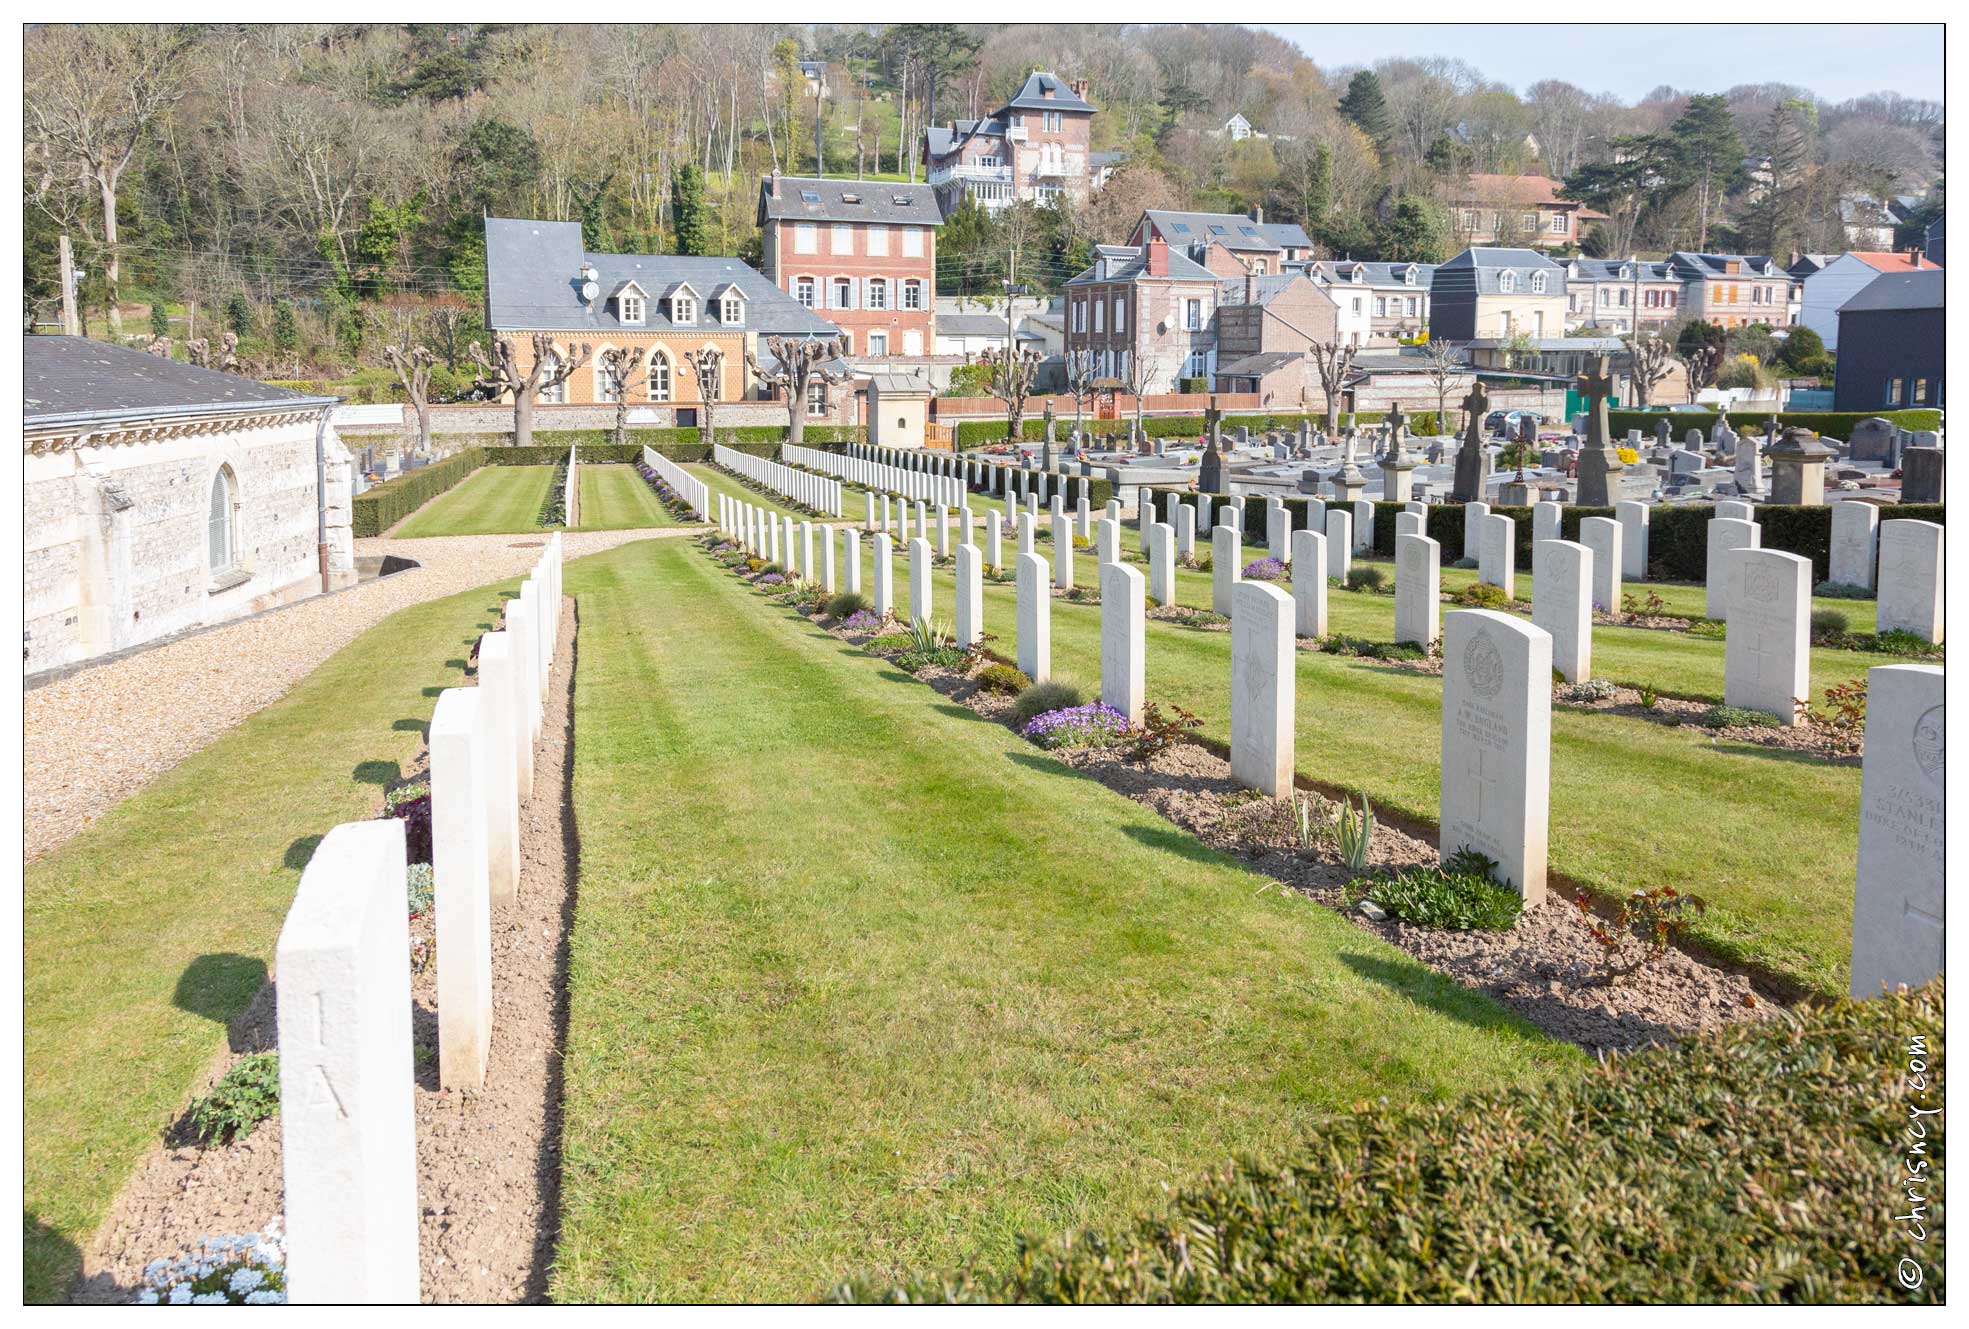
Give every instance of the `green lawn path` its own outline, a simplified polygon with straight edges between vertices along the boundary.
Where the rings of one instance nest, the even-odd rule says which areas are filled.
[[[579,530],[588,531],[671,527],[683,524],[666,509],[654,490],[632,464],[582,464],[577,471],[580,494]]]
[[[538,533],[540,518],[546,507],[557,470],[554,466],[522,466],[485,465],[413,513],[395,532],[398,538],[492,534]]]

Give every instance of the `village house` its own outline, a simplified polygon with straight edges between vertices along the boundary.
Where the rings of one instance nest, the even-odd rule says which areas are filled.
[[[715,346],[724,356],[717,401],[767,400],[773,394],[748,371],[746,353],[769,361],[764,339],[776,336],[831,338],[841,334],[835,325],[776,287],[772,281],[736,258],[584,253],[580,223],[491,218],[485,221],[486,325],[493,333],[513,335],[520,373],[530,372],[534,361],[531,334],[544,332],[562,344],[586,343],[593,349],[591,360],[560,385],[539,393],[542,404],[592,404],[615,400],[599,354],[609,348],[634,348],[645,375],[634,397],[671,425],[695,426],[701,396],[684,354]],[[834,409],[823,385],[808,414],[824,417]]]
[[[1837,255],[1805,255],[1793,263],[1787,273],[1796,280],[1802,278],[1802,298],[1797,322],[1820,335],[1828,351],[1839,350],[1839,311],[1844,304],[1883,273],[1932,270],[1939,266],[1918,253],[1895,253],[1876,251],[1855,251]]]
[[[1843,349],[1839,354],[1833,410],[1843,412],[1880,411],[1910,408],[1941,408],[1944,404],[1945,360],[1944,271],[1931,267],[1880,274],[1842,305],[1838,312]]]
[[[1680,313],[1683,318],[1703,320],[1726,328],[1761,323],[1774,327],[1789,327],[1791,276],[1770,257],[1729,254],[1703,254],[1677,250],[1665,261],[1669,271],[1681,284]]]
[[[1318,284],[1326,288],[1341,307],[1343,339],[1354,345],[1388,346],[1420,337],[1428,329],[1430,317],[1430,291],[1436,265],[1404,262],[1378,262],[1347,260],[1316,260],[1304,265],[1304,270]]]
[[[28,336],[24,341],[24,672],[30,676],[351,585],[356,579],[350,524],[350,457],[327,420],[338,399],[301,393],[81,337]]]
[[[1573,258],[1567,261],[1567,328],[1591,328],[1627,334],[1644,327],[1662,328],[1680,319],[1682,283],[1665,261],[1630,259]]]
[[[1216,362],[1215,313],[1223,293],[1219,278],[1157,238],[1139,246],[1097,246],[1094,263],[1066,283],[1066,352],[1070,358],[1081,351],[1091,353],[1095,375],[1135,383],[1147,392],[1175,391],[1181,379],[1210,378]]]
[[[1524,248],[1469,248],[1436,268],[1431,282],[1431,336],[1467,342],[1481,338],[1510,338],[1521,334],[1536,339],[1560,335],[1566,324],[1567,286],[1566,268],[1546,256]]]
[[[1334,296],[1301,272],[1263,276],[1253,274],[1223,282],[1217,312],[1215,385],[1218,392],[1258,392],[1265,403],[1299,403],[1322,397],[1319,381],[1306,352],[1315,342],[1331,346],[1337,339],[1339,309]]]
[[[1312,258],[1312,241],[1301,226],[1291,223],[1265,223],[1261,208],[1254,208],[1247,214],[1196,213],[1161,210],[1146,210],[1133,230],[1128,244],[1139,246],[1157,238],[1220,277],[1235,277],[1250,273],[1261,275],[1280,273],[1284,263]]]
[[[1098,109],[1088,102],[1086,80],[1064,81],[1050,72],[1034,71],[1011,100],[984,119],[954,121],[949,127],[930,127],[923,133],[927,179],[947,214],[967,195],[993,214],[1020,201],[1050,203],[1063,197],[1084,204],[1093,187],[1093,164],[1090,159],[1091,122]]]
[[[935,252],[942,214],[931,186],[771,175],[761,182],[758,210],[764,276],[801,306],[820,313],[849,339],[849,352],[868,359],[930,355],[935,342]]]
[[[1604,219],[1604,215],[1558,195],[1562,184],[1545,176],[1472,173],[1444,199],[1455,241],[1469,247],[1577,249],[1585,222]]]

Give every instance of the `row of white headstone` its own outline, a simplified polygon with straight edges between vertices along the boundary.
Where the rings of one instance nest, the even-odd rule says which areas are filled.
[[[568,529],[577,528],[579,520],[578,447],[571,444],[564,476],[563,501],[564,527]]]
[[[288,1298],[293,1303],[415,1303],[419,1298],[419,1240],[405,828],[398,818],[341,824],[324,836],[305,869],[275,950]],[[429,727],[438,997],[440,1083],[450,1091],[483,1087],[492,1033],[491,909],[515,899],[520,871],[518,808],[532,790],[534,748],[545,719],[545,696],[560,629],[563,548],[558,533],[506,609],[502,629],[480,638],[477,687],[443,690]]]
[[[646,445],[642,453],[644,463],[670,486],[690,507],[699,520],[709,520],[711,511],[709,486],[688,473],[681,466]]]
[[[782,447],[782,455],[790,463],[839,477],[866,490],[888,493],[910,499],[956,506],[964,491],[964,481],[953,474],[891,464],[860,455],[860,445],[851,445],[848,453],[825,452],[801,447]],[[838,508],[833,515],[841,515]]]
[[[721,444],[713,444],[713,461],[725,469],[754,481],[774,492],[826,516],[840,517],[842,509],[842,488],[840,482],[730,448]]]

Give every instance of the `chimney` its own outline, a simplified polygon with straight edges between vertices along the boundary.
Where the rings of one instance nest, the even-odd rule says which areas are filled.
[[[1263,210],[1261,206],[1255,206],[1250,209],[1248,214],[1251,221],[1258,224],[1263,224],[1264,220]]]
[[[1257,285],[1255,273],[1247,272],[1245,283],[1245,297],[1247,304],[1255,304]]]
[[[767,179],[766,196],[776,198],[778,194],[779,173],[776,168]]]
[[[1084,101],[1089,88],[1089,81],[1083,78],[1074,80],[1069,83],[1070,90],[1075,97]]]
[[[1154,238],[1147,241],[1147,276],[1165,277],[1169,275],[1168,246],[1166,240]]]

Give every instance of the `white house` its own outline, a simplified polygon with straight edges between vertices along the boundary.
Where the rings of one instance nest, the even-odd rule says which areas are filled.
[[[86,338],[31,336],[24,339],[24,671],[29,676],[354,584],[349,455],[328,423],[336,398],[311,396]]]
[[[1938,266],[1918,253],[1905,254],[1875,251],[1852,251],[1831,259],[1805,277],[1798,323],[1815,331],[1823,340],[1828,351],[1837,351],[1839,308],[1882,273],[1933,269]]]

